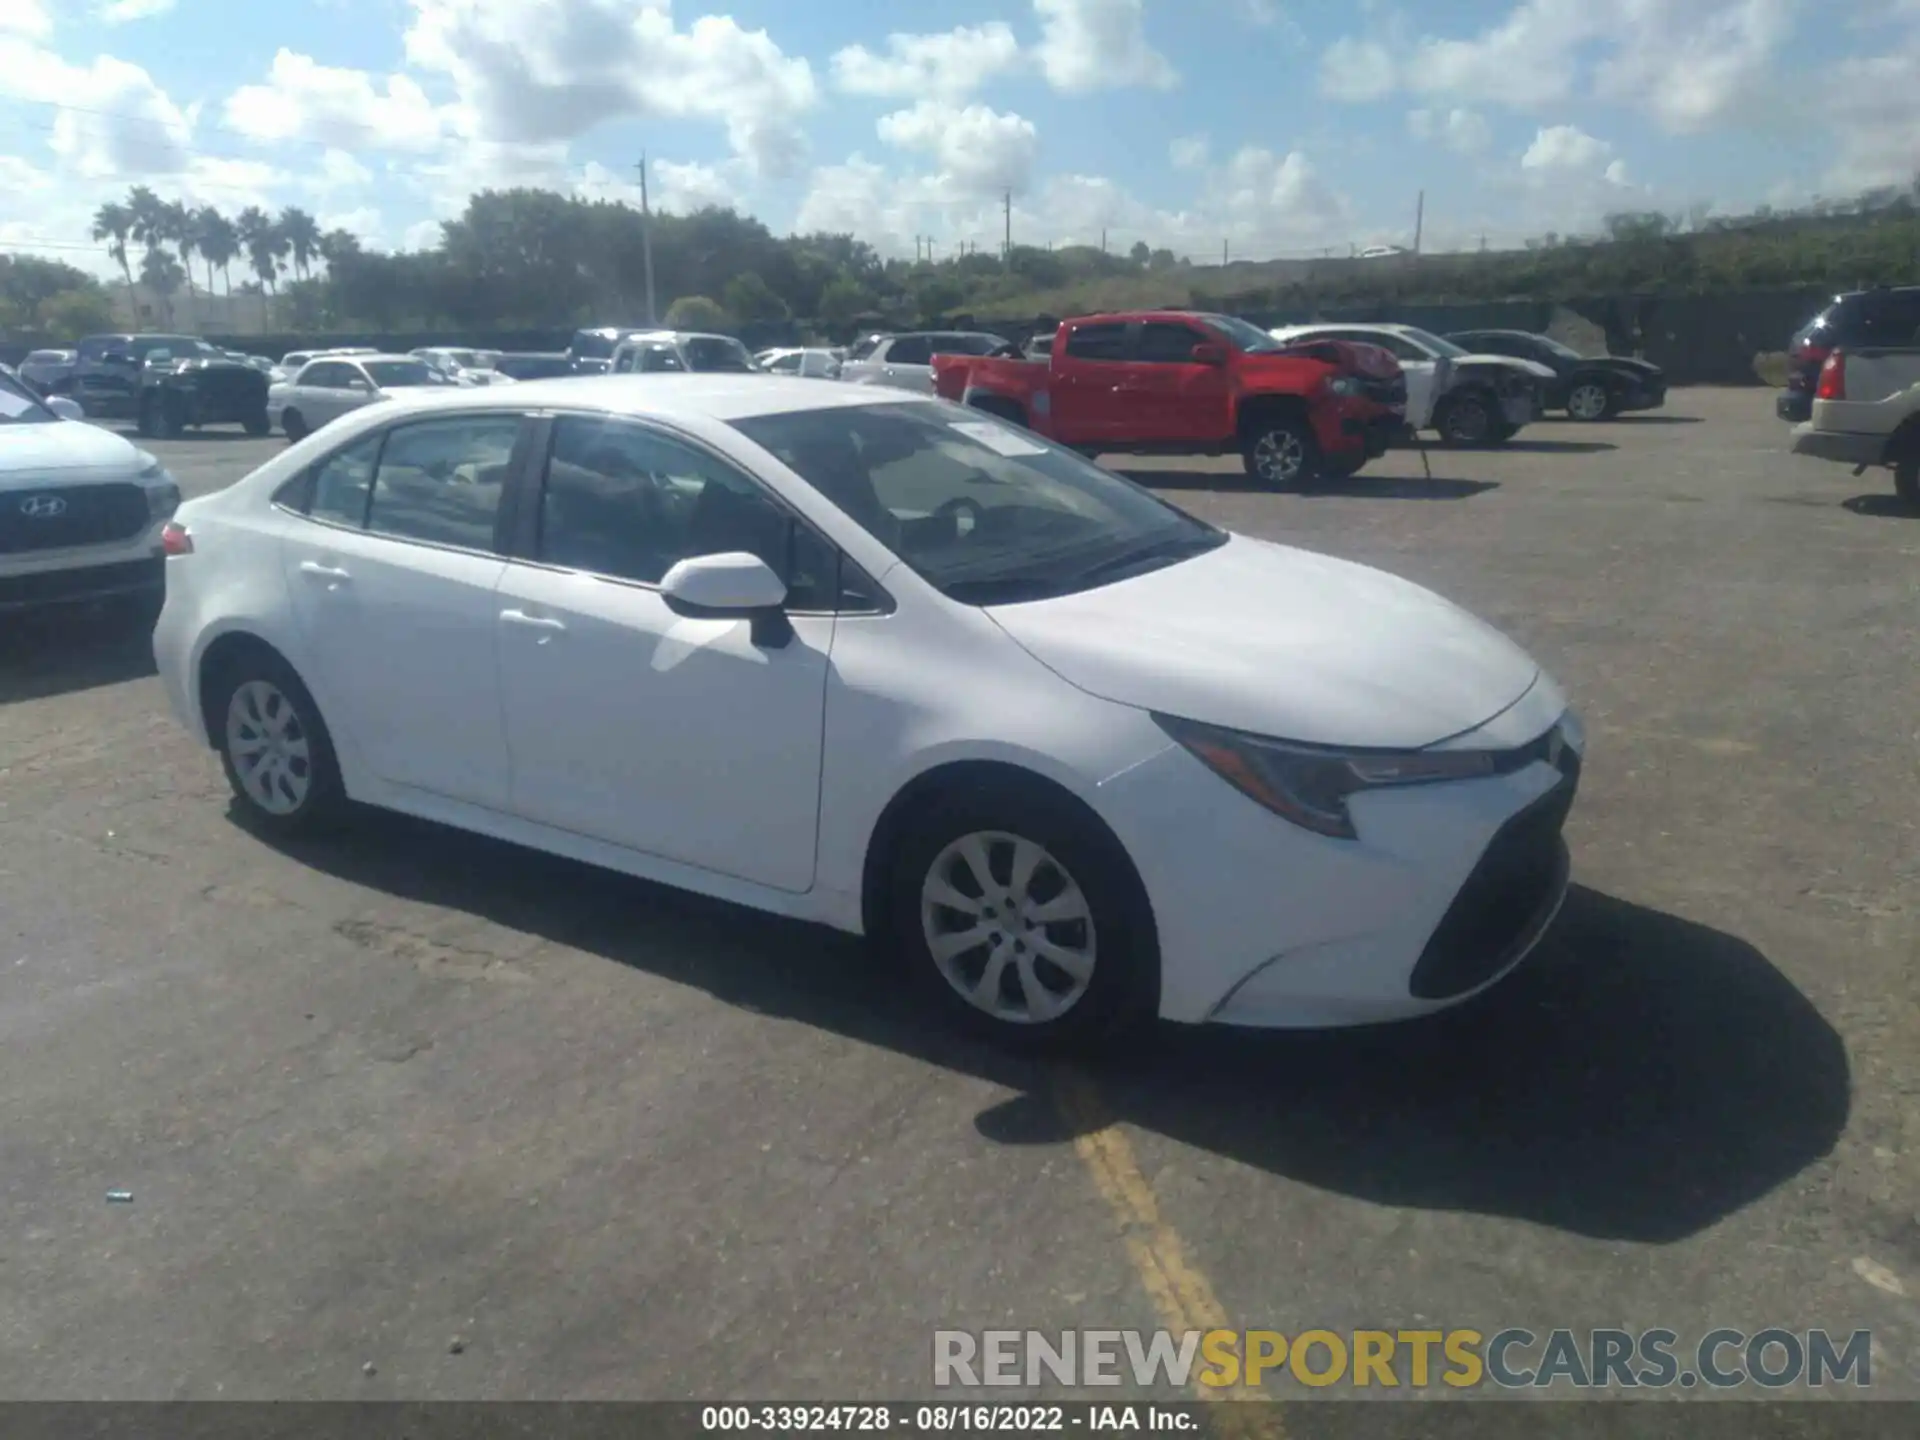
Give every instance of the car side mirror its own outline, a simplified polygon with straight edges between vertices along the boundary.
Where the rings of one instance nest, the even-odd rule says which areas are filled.
[[[63,395],[47,397],[44,403],[49,410],[63,420],[78,421],[85,419],[85,413],[81,406],[70,398]]]
[[[792,629],[783,609],[788,587],[765,561],[747,552],[730,552],[689,557],[676,563],[661,580],[660,593],[673,613],[693,618],[746,618],[752,621],[752,643],[770,648],[782,648],[792,637]]]
[[[1209,342],[1200,342],[1195,345],[1190,353],[1190,363],[1213,366],[1223,366],[1228,362],[1229,353],[1225,345]]]

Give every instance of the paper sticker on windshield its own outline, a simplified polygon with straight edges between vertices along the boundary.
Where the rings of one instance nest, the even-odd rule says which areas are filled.
[[[990,422],[953,422],[950,427],[1003,456],[1012,457],[1039,455],[1047,453],[1046,447],[1029,440],[1010,430]]]

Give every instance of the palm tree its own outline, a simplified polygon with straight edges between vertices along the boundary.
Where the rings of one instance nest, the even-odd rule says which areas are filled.
[[[212,272],[217,267],[222,273],[225,291],[229,297],[232,293],[229,265],[240,252],[240,242],[234,222],[209,204],[198,212],[197,221],[199,251],[208,266],[208,288],[212,292]]]
[[[301,280],[308,278],[311,262],[318,253],[321,233],[318,223],[311,214],[297,207],[289,206],[282,211],[277,222],[277,229],[285,244],[285,252],[290,251],[294,270]]]
[[[321,235],[317,242],[318,253],[327,264],[330,272],[363,253],[360,241],[353,233],[344,229],[337,228]]]
[[[183,267],[170,251],[157,246],[146,251],[140,272],[142,281],[160,300],[166,325],[170,329],[173,323],[173,295],[183,280],[187,278]]]
[[[134,281],[127,246],[132,231],[133,217],[127,206],[116,202],[108,202],[101,205],[96,212],[92,226],[92,238],[96,241],[105,241],[110,257],[121,265],[127,286],[130,307],[135,304],[132,293]]]
[[[164,206],[165,222],[168,235],[179,255],[189,298],[195,294],[193,282],[193,260],[197,251],[198,232],[197,213],[183,202],[173,201]]]
[[[165,242],[167,225],[166,206],[150,187],[136,186],[130,190],[126,206],[131,218],[130,230],[131,238],[149,250]]]
[[[284,244],[272,219],[259,206],[248,206],[237,218],[237,230],[239,241],[246,253],[251,267],[262,283],[263,324],[268,313],[266,296],[276,292],[275,281],[279,271],[278,261]]]

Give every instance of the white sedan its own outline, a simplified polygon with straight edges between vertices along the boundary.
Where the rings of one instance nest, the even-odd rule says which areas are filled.
[[[392,397],[394,393],[420,389],[461,387],[459,381],[412,355],[326,354],[308,361],[290,379],[270,386],[267,406],[269,426],[280,429],[294,442],[351,410]]]
[[[159,530],[180,502],[180,489],[159,460],[110,431],[82,422],[78,405],[64,397],[43,398],[7,373],[0,373],[0,613],[55,603],[126,599],[146,607],[149,617],[157,606],[163,581]]]
[[[931,1000],[1005,1040],[1060,1046],[1107,1039],[1144,1019],[1320,1027],[1415,1016],[1462,1001],[1517,965],[1554,916],[1569,879],[1561,832],[1578,780],[1583,733],[1559,686],[1513,643],[1446,600],[1384,572],[1216,529],[1072,453],[968,410],[886,388],[719,374],[536,380],[499,392],[450,389],[352,412],[223,492],[187,502],[167,530],[167,600],[154,638],[159,671],[178,717],[220,756],[235,795],[264,831],[299,832],[363,801],[785,915],[886,938]]]

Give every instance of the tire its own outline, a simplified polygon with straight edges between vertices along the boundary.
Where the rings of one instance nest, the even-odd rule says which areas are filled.
[[[185,427],[182,408],[172,396],[163,391],[154,400],[154,409],[157,417],[155,435],[160,438],[174,438],[179,436]]]
[[[240,654],[224,664],[207,689],[209,725],[237,803],[251,824],[265,834],[288,838],[320,832],[338,822],[346,810],[346,798],[329,732],[309,691],[289,665],[269,651],[255,650]],[[249,755],[266,751],[259,765],[249,765]]]
[[[1910,450],[1904,457],[1896,461],[1894,468],[1894,487],[1897,498],[1909,508],[1920,509],[1920,450]]]
[[[1583,381],[1572,386],[1567,394],[1566,413],[1570,419],[1586,422],[1597,422],[1614,419],[1618,412],[1617,396],[1604,385],[1596,381]]]
[[[300,412],[289,408],[282,414],[282,428],[289,441],[296,443],[311,432]]]
[[[138,434],[146,438],[152,438],[158,434],[160,421],[157,397],[150,394],[141,397],[137,405],[136,416],[136,426]]]
[[[1243,461],[1247,475],[1271,489],[1279,490],[1307,488],[1320,473],[1322,461],[1318,443],[1309,424],[1303,418],[1285,416],[1255,422],[1246,437],[1243,448]]]
[[[1442,404],[1433,421],[1444,444],[1452,446],[1470,446],[1486,444],[1491,440],[1495,424],[1493,411],[1485,395],[1477,390],[1468,390],[1448,397]]]
[[[1511,441],[1518,433],[1520,427],[1503,422],[1494,426],[1488,434],[1488,443],[1495,445],[1503,445]]]
[[[891,936],[927,1001],[949,1020],[1006,1048],[1030,1052],[1085,1052],[1104,1048],[1145,1025],[1158,1010],[1160,957],[1150,907],[1130,861],[1112,835],[1070,801],[1041,789],[1003,783],[956,788],[937,796],[909,820],[897,845],[888,887]],[[1039,853],[1023,895],[1008,905],[1015,855]],[[1031,905],[1078,912],[1075,918],[1033,922],[1018,913]],[[977,933],[982,941],[934,955],[940,937]],[[980,987],[995,964],[998,981],[992,996],[976,1001],[961,991]],[[1078,977],[1051,957],[1071,957],[1087,969]],[[992,884],[983,884],[977,868],[983,856]],[[1038,933],[1051,954],[1029,950]],[[1002,905],[982,907],[982,896],[994,896]],[[947,905],[932,897],[943,891],[956,903]]]
[[[271,425],[267,412],[263,409],[245,416],[242,423],[245,433],[249,436],[258,438],[270,435]]]

